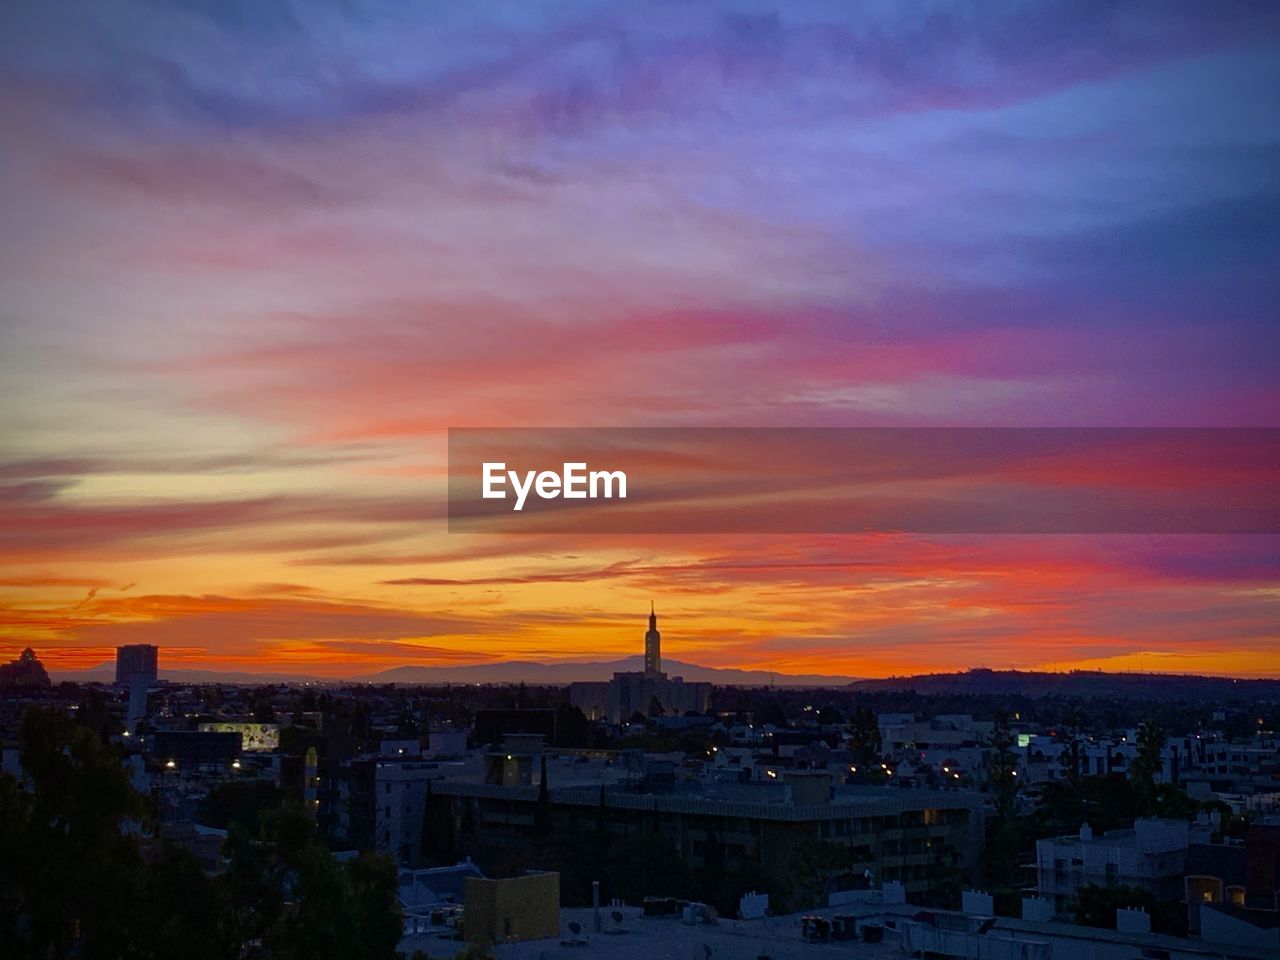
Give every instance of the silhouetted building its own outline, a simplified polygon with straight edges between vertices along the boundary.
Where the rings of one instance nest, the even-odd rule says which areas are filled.
[[[148,644],[118,646],[116,654],[116,685],[129,686],[135,677],[147,683],[154,683],[157,679],[157,646]]]
[[[656,612],[651,601],[651,612],[649,616],[649,625],[645,637],[644,671],[649,674],[661,674],[661,636],[657,626]]]
[[[0,688],[18,688],[49,687],[51,683],[46,671],[30,647],[22,651],[18,658],[0,666]]]
[[[616,723],[628,721],[636,714],[646,717],[661,715],[680,715],[691,712],[704,713],[710,706],[711,684],[701,682],[687,683],[680,677],[671,678],[661,671],[661,636],[657,626],[656,613],[651,606],[648,629],[645,634],[644,671],[615,673],[611,682],[574,682],[570,688],[570,700],[589,720],[606,720]]]

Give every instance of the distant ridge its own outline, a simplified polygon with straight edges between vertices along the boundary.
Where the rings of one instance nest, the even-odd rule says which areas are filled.
[[[564,661],[560,662],[512,661],[466,666],[434,667],[408,666],[393,668],[359,678],[365,681],[432,684],[445,683],[524,683],[550,685],[609,680],[614,673],[643,670],[643,656],[633,656],[613,661],[595,662]],[[672,677],[680,677],[689,682],[707,682],[729,686],[845,686],[852,679],[846,676],[808,674],[800,675],[726,668],[712,668],[667,659],[663,665],[665,673]]]
[[[1109,699],[1186,698],[1209,699],[1280,699],[1280,679],[1255,679],[1151,673],[1114,673],[1101,671],[1039,672],[1008,670],[973,669],[968,671],[853,681],[849,686],[855,691],[912,691],[927,695],[949,694],[964,695],[984,694],[1040,697],[1053,695]]]
[[[845,676],[813,674],[800,675],[702,666],[667,660],[665,673],[692,682],[707,682],[724,686],[837,687],[857,691],[913,691],[925,695],[975,695],[1062,696],[1125,699],[1175,698],[1280,700],[1280,679],[1240,679],[1225,677],[1093,671],[1047,672],[977,669],[959,672],[859,680]],[[635,656],[612,661],[518,661],[442,667],[406,665],[372,673],[339,678],[289,673],[185,669],[165,670],[161,661],[160,679],[178,683],[262,684],[311,682],[321,684],[361,683],[438,684],[527,684],[553,686],[582,681],[606,681],[616,672],[641,670],[643,657]],[[114,665],[104,664],[82,671],[49,671],[53,682],[110,682],[114,677]]]
[[[430,685],[483,683],[490,684],[524,683],[551,686],[583,681],[608,681],[614,673],[642,670],[644,658],[637,656],[602,662],[561,661],[557,662],[515,661],[441,667],[406,665],[372,673],[339,678],[275,672],[255,672],[165,668],[161,654],[160,679],[180,683],[260,684],[296,682],[333,683],[397,683]],[[799,675],[728,668],[714,668],[668,660],[665,665],[666,674],[692,682],[707,682],[728,686],[840,687],[849,684],[852,678],[838,675]],[[89,670],[53,672],[54,682],[109,682],[114,679],[114,665],[102,664]]]
[[[159,679],[177,683],[195,683],[259,684],[308,682],[323,683],[349,682],[341,678],[328,678],[295,673],[234,671],[189,669],[165,669],[162,660],[159,671]],[[49,671],[52,682],[111,683],[115,678],[114,664],[101,664],[95,667],[77,671]],[[353,682],[364,678],[352,677]]]

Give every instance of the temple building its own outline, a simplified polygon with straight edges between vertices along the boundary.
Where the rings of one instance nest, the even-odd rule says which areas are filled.
[[[656,612],[651,605],[647,631],[644,636],[644,671],[615,673],[611,681],[572,683],[570,690],[570,702],[581,709],[588,719],[620,723],[630,720],[637,714],[646,717],[657,715],[681,715],[691,712],[703,713],[710,707],[711,684],[703,682],[686,683],[681,677],[668,677],[661,669],[661,635],[658,629]]]

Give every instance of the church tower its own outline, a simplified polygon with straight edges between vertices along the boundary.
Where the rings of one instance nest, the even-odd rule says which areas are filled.
[[[649,625],[645,637],[644,671],[648,674],[661,674],[661,654],[660,645],[661,637],[657,625],[656,615],[651,601],[651,612],[649,616]]]

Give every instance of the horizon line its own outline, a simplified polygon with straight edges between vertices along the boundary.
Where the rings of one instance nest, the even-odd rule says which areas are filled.
[[[670,660],[679,667],[722,673],[766,674],[788,679],[820,678],[836,682],[857,683],[963,676],[976,673],[1052,676],[1091,675],[1214,680],[1280,682],[1280,674],[1237,674],[1176,671],[1085,668],[1053,669],[1030,667],[1004,667],[970,666],[956,669],[871,676],[849,674],[812,672],[797,673],[767,668],[707,665],[678,660]],[[168,673],[193,672],[211,674],[233,674],[262,677],[264,683],[291,680],[326,683],[382,683],[411,682],[384,678],[386,674],[400,670],[446,671],[451,672],[516,664],[528,664],[543,668],[566,667],[609,666],[632,660],[643,661],[643,655],[629,655],[612,660],[539,660],[514,658],[461,664],[434,665],[406,663],[370,672],[344,675],[314,674],[300,671],[207,666],[197,662],[187,665],[166,667],[158,670],[158,680]],[[51,679],[61,678],[61,682],[76,682],[76,676],[115,669],[113,663],[108,660],[94,666],[76,670],[46,669]],[[518,679],[504,680],[485,681],[493,685],[515,685],[526,681]],[[532,685],[546,686],[556,684],[539,681]],[[471,684],[477,681],[456,681]]]

